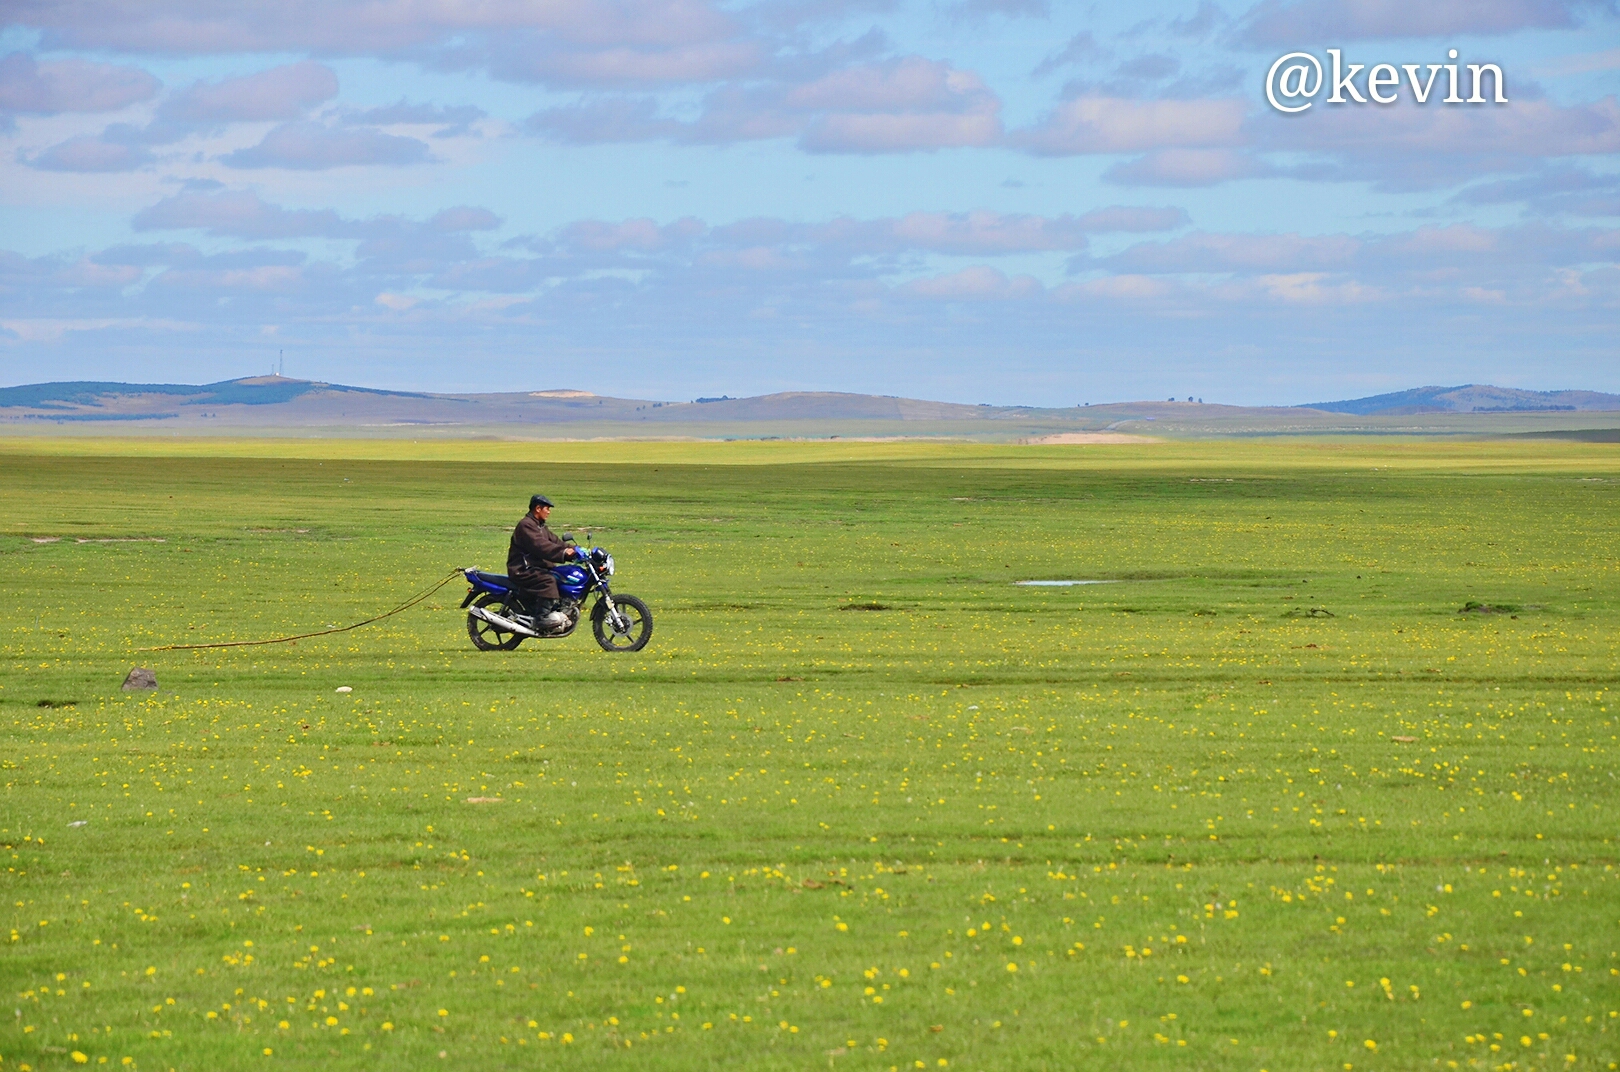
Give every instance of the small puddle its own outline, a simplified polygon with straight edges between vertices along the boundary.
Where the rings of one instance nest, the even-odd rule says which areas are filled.
[[[1060,587],[1110,583],[1118,583],[1112,580],[1023,580],[1014,582],[1018,586]]]

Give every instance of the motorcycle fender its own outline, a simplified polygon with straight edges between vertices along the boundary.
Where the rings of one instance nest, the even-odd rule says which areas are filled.
[[[477,588],[470,588],[465,598],[459,606],[464,609],[471,605],[478,593]]]

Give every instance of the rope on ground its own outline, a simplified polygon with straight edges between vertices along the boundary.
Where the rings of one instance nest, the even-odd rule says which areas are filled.
[[[425,600],[462,573],[459,567],[427,589],[386,612],[350,625],[290,636],[257,640],[195,644],[173,644],[135,650],[146,652],[225,648],[277,644],[350,631],[382,620],[414,607]]]

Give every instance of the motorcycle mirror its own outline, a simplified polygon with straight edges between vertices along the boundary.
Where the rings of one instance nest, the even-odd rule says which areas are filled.
[[[593,541],[593,535],[589,532],[587,532],[586,539],[586,544],[591,544]]]
[[[567,541],[572,541],[574,538],[572,533],[564,533],[561,537],[562,540]]]

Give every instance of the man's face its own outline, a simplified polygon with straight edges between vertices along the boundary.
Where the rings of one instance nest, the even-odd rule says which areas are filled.
[[[542,522],[547,520],[551,512],[552,507],[542,504],[536,506],[533,512],[536,519]]]

